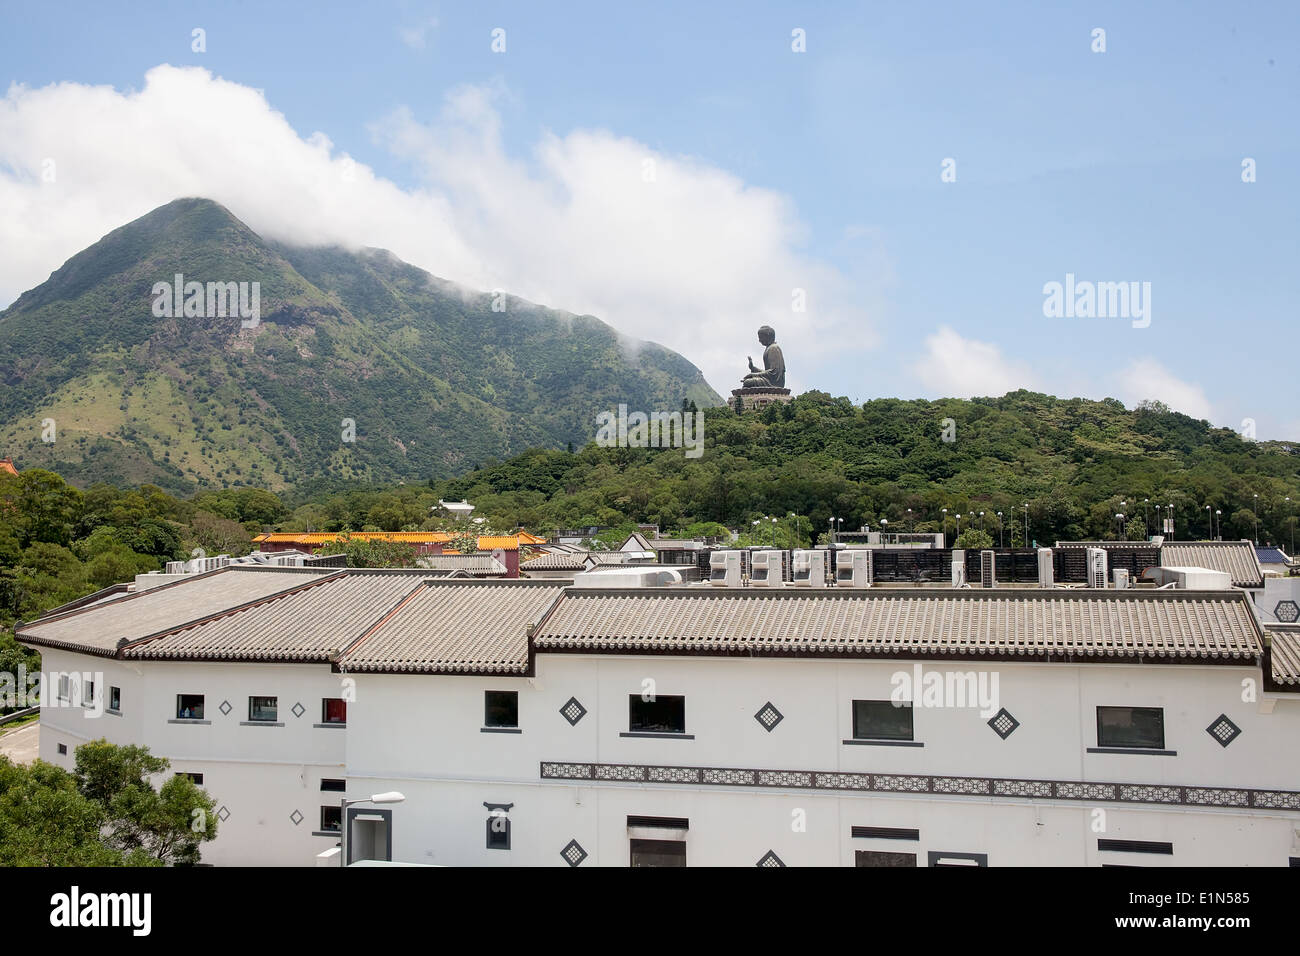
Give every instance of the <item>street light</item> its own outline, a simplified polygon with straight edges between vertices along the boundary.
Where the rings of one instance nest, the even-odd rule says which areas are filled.
[[[1171,502],[1167,507],[1169,512],[1169,517],[1171,522],[1170,529],[1170,539],[1174,540],[1175,525],[1173,523],[1175,519],[1174,508]]]
[[[1217,530],[1215,540],[1221,540],[1221,510],[1217,509],[1215,511]]]
[[[1214,540],[1212,506],[1208,504],[1204,507],[1207,512],[1207,520],[1209,524],[1210,532],[1209,539]]]
[[[1148,507],[1149,499],[1145,498],[1143,499],[1144,507],[1144,527],[1149,530],[1150,526],[1149,519],[1149,509]]]
[[[1258,500],[1259,496],[1256,492],[1253,496],[1254,502],[1253,510],[1255,527],[1255,544],[1257,548],[1259,545],[1258,522]]]
[[[1028,503],[1024,501],[1024,524],[1023,528],[1024,536],[1024,545],[1026,548],[1030,547],[1028,512]]]
[[[910,534],[913,530],[912,515],[912,509],[908,507],[907,511],[908,521],[908,530]]]
[[[940,509],[943,515],[942,522],[942,531],[944,535],[944,545],[946,548],[946,522],[948,513],[948,509],[945,507]]]
[[[999,511],[996,513],[999,520],[999,548],[1003,548],[1003,513]]]
[[[341,800],[341,867],[348,867],[347,846],[348,831],[350,827],[347,815],[347,807],[365,803],[381,804],[400,803],[406,799],[403,793],[395,791],[390,791],[372,795],[370,797],[351,800],[345,798]]]
[[[775,516],[771,518],[772,528],[772,547],[775,548],[776,534],[778,520]]]
[[[1116,521],[1116,541],[1123,539],[1119,536],[1122,534],[1123,522],[1125,517],[1123,513],[1116,513],[1114,517]]]

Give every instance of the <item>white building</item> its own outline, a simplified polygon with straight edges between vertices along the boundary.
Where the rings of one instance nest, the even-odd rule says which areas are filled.
[[[307,865],[336,842],[340,798],[397,790],[403,804],[349,807],[351,857],[453,865],[1285,865],[1300,853],[1300,655],[1295,631],[1265,635],[1244,592],[1000,588],[988,591],[938,588],[785,590],[691,588],[570,588],[561,581],[428,581],[417,573],[227,569],[20,626],[19,638],[45,653],[45,670],[101,672],[120,716],[55,706],[42,713],[42,757],[69,766],[74,745],[95,737],[144,744],[202,780],[227,813],[205,862]],[[894,704],[916,684],[912,707]]]

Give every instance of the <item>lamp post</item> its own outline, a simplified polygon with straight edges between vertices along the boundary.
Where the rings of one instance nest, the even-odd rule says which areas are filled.
[[[1003,548],[1003,513],[998,510],[997,515],[999,522],[999,548]]]
[[[1207,512],[1207,523],[1208,521],[1210,531],[1209,536],[1209,540],[1213,540],[1214,536],[1213,531],[1213,519],[1212,506],[1208,504],[1204,507]]]
[[[1116,521],[1116,541],[1122,540],[1121,536],[1122,532],[1124,519],[1125,517],[1123,513],[1116,513],[1114,517]]]
[[[834,545],[834,527],[835,519],[833,516],[828,519],[829,524],[828,539],[828,547],[833,549]]]
[[[941,508],[942,518],[942,531],[944,535],[944,544],[946,548],[946,525],[948,510],[945,506],[944,508]]]
[[[1289,555],[1294,559],[1295,549],[1294,540],[1295,526],[1295,522],[1291,520],[1291,542]],[[1290,505],[1291,499],[1289,495],[1284,499],[1287,505],[1288,517],[1293,517],[1289,514],[1291,510]]]
[[[1221,515],[1222,513],[1220,509],[1215,509],[1215,522],[1217,529],[1215,540],[1221,540]]]
[[[1030,547],[1028,512],[1028,503],[1024,501],[1024,525],[1023,529],[1024,537],[1024,545],[1026,548]]]
[[[881,518],[880,521],[882,533],[882,543],[884,534],[888,532],[888,519],[884,518]]]
[[[366,803],[383,804],[404,802],[405,798],[402,793],[395,791],[389,791],[364,798],[349,800],[345,798],[341,800],[341,866],[345,868],[348,866],[347,843],[349,824],[347,817],[347,810],[349,806]]]
[[[1253,509],[1255,529],[1255,545],[1259,547],[1258,518],[1258,501],[1259,497],[1257,493],[1253,494],[1254,504]]]
[[[913,513],[911,508],[907,508],[907,512],[908,530],[910,534],[913,530],[913,522],[912,515]]]
[[[1150,524],[1149,521],[1149,499],[1145,498],[1143,499],[1144,507],[1144,528],[1147,529],[1149,535]]]
[[[778,520],[775,516],[771,518],[772,530],[772,547],[775,548],[776,540],[776,535]]]
[[[1174,541],[1175,535],[1174,533],[1176,528],[1174,522],[1175,518],[1174,507],[1171,502],[1168,506],[1169,517],[1171,522],[1170,529],[1170,539]]]

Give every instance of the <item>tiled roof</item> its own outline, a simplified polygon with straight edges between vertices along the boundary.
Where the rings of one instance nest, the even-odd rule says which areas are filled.
[[[517,534],[518,543],[526,545],[538,545],[545,544],[548,539],[544,537],[529,533],[521,529]]]
[[[520,539],[514,535],[508,535],[494,536],[484,535],[478,537],[477,541],[479,550],[484,551],[491,551],[499,548],[505,550],[515,550],[519,549]]]
[[[568,591],[534,636],[536,649],[620,653],[676,653],[794,655],[966,654],[1041,657],[1065,655],[1100,658],[1203,658],[1207,660],[1253,660],[1263,651],[1258,625],[1242,592],[1159,592],[1047,591],[1007,589],[994,597],[983,592],[925,589],[888,593],[867,590],[816,594],[777,592],[763,594],[676,588],[650,591]]]
[[[444,571],[456,571],[463,570],[476,575],[493,576],[506,574],[509,569],[490,554],[474,554],[444,553],[420,557],[416,561],[416,566],[421,569]]]
[[[1285,553],[1278,547],[1260,546],[1255,549],[1257,558],[1261,564],[1291,564]]]
[[[407,572],[358,570],[324,577],[301,588],[268,597],[252,605],[174,630],[166,635],[126,646],[122,653],[123,658],[323,662],[347,646],[408,594],[423,584],[421,576]]]
[[[3,473],[11,475],[18,475],[18,471],[10,458],[0,458],[0,473]]]
[[[338,659],[338,668],[345,672],[443,673],[525,673],[528,667],[528,628],[540,620],[564,588],[559,583],[510,581],[455,582],[428,582],[404,600],[398,608],[376,624]]]
[[[1259,588],[1263,586],[1263,574],[1253,544],[1247,540],[1237,541],[1208,541],[1165,543],[1161,549],[1160,560],[1162,565],[1181,567],[1200,567],[1228,573],[1234,586]]]
[[[597,565],[620,565],[626,563],[629,554],[622,552],[601,552],[580,551],[567,553],[547,553],[524,561],[519,568],[523,573],[532,570],[583,570],[589,557]]]
[[[1273,679],[1279,684],[1300,685],[1300,629],[1272,627],[1267,629],[1269,633]]]
[[[328,572],[319,569],[228,567],[60,614],[47,616],[16,628],[17,639],[39,645],[62,647],[113,656],[120,644],[170,630],[182,625],[311,581]]]

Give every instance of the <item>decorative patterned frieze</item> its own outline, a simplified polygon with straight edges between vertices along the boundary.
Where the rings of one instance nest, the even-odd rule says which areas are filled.
[[[934,777],[933,782],[933,792],[940,793],[950,793],[980,795],[991,794],[991,780],[982,778],[948,777]]]
[[[854,772],[543,762],[539,763],[541,779],[684,785],[716,785],[801,790],[815,789],[883,793],[921,793],[1098,802],[1292,810],[1300,811],[1300,792],[1149,784],[1131,784],[903,774],[875,774]]]
[[[993,794],[998,796],[1044,798],[1049,798],[1053,795],[1051,782],[1039,780],[1019,780],[1001,779],[993,781]]]

